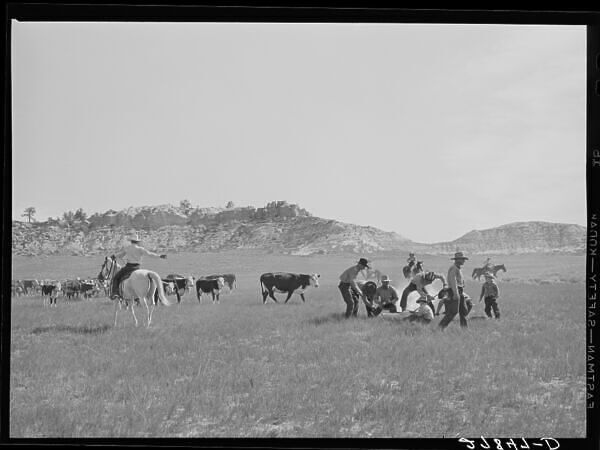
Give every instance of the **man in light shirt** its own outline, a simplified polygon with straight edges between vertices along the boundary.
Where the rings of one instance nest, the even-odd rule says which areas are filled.
[[[401,311],[405,311],[407,307],[407,300],[410,293],[416,291],[420,294],[420,298],[425,298],[428,302],[429,306],[433,309],[433,304],[431,301],[432,297],[426,292],[425,286],[431,284],[435,279],[439,279],[442,281],[444,289],[447,285],[446,281],[443,275],[429,271],[427,272],[421,272],[414,276],[408,286],[404,290],[400,302]]]
[[[411,315],[406,319],[410,322],[416,322],[425,324],[429,324],[434,318],[434,314],[432,308],[427,304],[427,300],[424,298],[419,298],[417,301],[418,307],[415,311],[411,311]]]
[[[396,312],[396,303],[399,298],[398,294],[395,288],[389,284],[391,281],[387,275],[383,275],[381,279],[382,285],[378,287],[375,293],[374,298],[374,302],[380,305],[384,309],[390,310],[392,312]]]
[[[440,329],[445,329],[458,313],[460,320],[460,326],[467,329],[467,316],[472,306],[471,302],[465,298],[464,289],[465,283],[461,268],[468,259],[462,252],[456,252],[452,259],[455,263],[449,269],[448,274],[449,298],[445,302],[445,314],[439,324]]]
[[[356,265],[352,266],[344,271],[340,276],[340,282],[338,286],[344,301],[347,307],[344,317],[349,318],[350,316],[357,317],[359,305],[359,298],[366,302],[366,297],[360,288],[356,281],[358,274],[362,272],[365,268],[370,268],[368,260],[364,258],[360,258]],[[359,296],[353,296],[352,291]]]
[[[126,265],[117,272],[113,278],[111,288],[111,299],[115,299],[119,298],[119,287],[121,280],[134,271],[140,268],[144,256],[157,257],[164,259],[168,256],[164,254],[161,255],[147,250],[139,244],[140,240],[139,235],[136,233],[130,237],[131,244],[118,253],[113,255],[114,259],[122,258],[126,261]]]

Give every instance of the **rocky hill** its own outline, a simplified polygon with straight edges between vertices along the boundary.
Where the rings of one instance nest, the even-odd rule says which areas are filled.
[[[437,251],[448,253],[453,251],[457,248],[472,254],[485,253],[505,254],[510,253],[533,253],[562,252],[575,253],[585,251],[586,233],[586,228],[579,225],[533,221],[531,222],[518,222],[504,225],[494,228],[482,230],[474,230],[451,242],[438,243],[431,246]]]
[[[297,255],[323,254],[349,252],[365,254],[385,251],[398,252],[416,251],[420,253],[453,253],[457,247],[470,253],[519,253],[524,252],[583,251],[585,247],[585,228],[576,225],[552,224],[541,222],[526,222],[506,225],[489,230],[473,231],[452,242],[432,244],[416,243],[394,232],[386,232],[373,227],[359,226],[316,217],[297,205],[281,201],[268,203],[265,207],[196,208],[168,205],[136,207],[96,214],[83,221],[59,221],[26,223],[14,221],[12,227],[12,255],[91,255],[112,253],[126,243],[127,236],[133,230],[138,231],[146,248],[162,252],[196,251],[201,252],[240,249],[256,249],[269,252]]]

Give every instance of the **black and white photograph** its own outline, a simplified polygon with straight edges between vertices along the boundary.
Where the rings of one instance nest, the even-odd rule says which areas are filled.
[[[563,439],[587,438],[586,360],[587,126],[587,28],[585,24],[469,23],[378,21],[275,20],[255,14],[254,20],[104,20],[101,14],[94,20],[32,20],[13,18],[9,21],[12,205],[8,434],[11,439],[162,438],[443,439],[462,448],[496,448],[492,438],[514,438],[517,445],[556,450]]]

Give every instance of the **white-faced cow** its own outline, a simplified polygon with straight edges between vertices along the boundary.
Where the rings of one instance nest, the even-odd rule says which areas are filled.
[[[317,274],[299,274],[279,272],[273,273],[263,273],[260,278],[261,291],[263,299],[263,305],[266,301],[267,296],[271,297],[276,302],[278,302],[274,295],[274,291],[281,293],[287,293],[287,297],[284,303],[287,303],[293,293],[297,290],[304,303],[305,301],[304,293],[307,287],[312,286],[319,287],[318,279],[321,275]]]
[[[194,277],[192,276],[185,277],[180,275],[174,274],[170,274],[162,279],[163,283],[168,283],[172,285],[173,291],[176,295],[178,305],[181,301],[181,297],[192,289],[194,285]]]
[[[228,287],[231,292],[235,286],[236,288],[236,278],[235,274],[222,274],[218,275],[211,275],[203,277],[203,278],[208,279],[216,279],[220,277],[222,277],[223,278],[225,283]]]
[[[219,277],[215,279],[211,279],[201,278],[196,281],[196,289],[198,301],[202,304],[202,293],[211,293],[212,295],[213,303],[220,303],[219,299],[221,290],[224,286],[225,283],[223,277]]]

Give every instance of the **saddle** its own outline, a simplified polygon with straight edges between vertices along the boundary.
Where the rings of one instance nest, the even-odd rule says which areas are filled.
[[[123,298],[123,283],[130,277],[133,272],[139,269],[139,265],[137,266],[128,266],[126,265],[122,270],[120,274],[119,275],[119,282],[117,286],[117,292],[113,293],[114,294],[118,294],[120,298]]]

